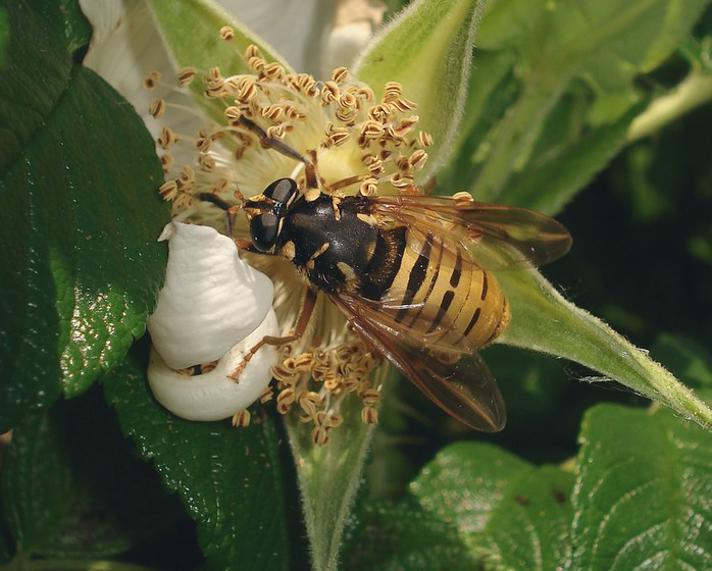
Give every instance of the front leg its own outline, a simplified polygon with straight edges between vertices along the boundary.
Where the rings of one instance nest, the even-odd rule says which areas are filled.
[[[316,304],[317,291],[308,286],[302,306],[294,331],[291,335],[279,337],[273,336],[265,336],[255,345],[248,351],[243,360],[227,377],[237,382],[239,381],[239,377],[249,362],[259,349],[266,345],[279,346],[292,342],[302,337],[307,328]]]

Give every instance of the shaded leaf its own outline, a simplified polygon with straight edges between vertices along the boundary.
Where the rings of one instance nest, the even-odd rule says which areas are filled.
[[[508,569],[544,570],[560,569],[568,552],[570,544],[568,535],[573,511],[571,507],[570,497],[574,482],[574,475],[553,467],[543,467],[519,477],[510,483],[507,494],[491,513],[484,533],[485,537],[477,551],[485,552],[485,568],[490,569]]]
[[[397,505],[369,504],[364,513],[359,542],[347,561],[355,568],[373,567],[377,569],[470,569],[482,567],[489,569],[556,569],[567,555],[569,526],[572,514],[570,496],[574,476],[555,467],[536,468],[505,451],[492,445],[464,442],[445,447],[410,485],[410,495]]]
[[[79,0],[60,0],[60,12],[63,14],[64,32],[67,44],[67,49],[71,54],[87,45],[91,38],[92,31],[89,23],[83,14],[79,6]]]
[[[551,152],[541,160],[535,162],[524,172],[513,178],[502,198],[511,204],[524,205],[529,208],[550,214],[558,214],[577,191],[590,182],[596,173],[602,169],[625,144],[628,128],[640,109],[637,106],[614,123],[588,130],[571,144],[561,146],[558,152]]]
[[[349,553],[344,562],[344,568],[351,570],[372,569],[380,571],[413,570],[444,571],[470,571],[477,567],[477,560],[469,551],[453,525],[434,518],[415,501],[407,500],[397,505],[385,504],[369,505],[362,516],[365,520],[360,538],[360,547]]]
[[[540,8],[536,3],[500,0],[494,3],[483,18],[482,45],[491,48],[515,47],[520,53],[522,88],[517,102],[501,120],[494,133],[486,156],[481,157],[483,166],[472,189],[479,200],[513,202],[508,196],[509,178],[518,172],[527,177],[532,149],[541,134],[544,123],[560,98],[569,89],[572,79],[584,77],[598,96],[608,97],[608,103],[618,101],[603,114],[600,101],[598,110],[588,118],[597,117],[597,125],[617,120],[631,103],[632,81],[636,75],[650,71],[672,52],[687,35],[706,4],[706,0],[687,2],[683,0],[638,0],[621,5],[614,0],[598,1],[566,1]],[[577,188],[569,188],[566,194],[571,195]],[[599,169],[605,163],[597,160]],[[616,150],[611,147],[609,156]]]
[[[150,395],[145,376],[145,363],[132,354],[127,360],[106,376],[104,384],[107,398],[117,412],[123,431],[132,437],[143,457],[152,460],[167,488],[178,493],[192,518],[197,522],[199,539],[210,569],[268,570],[287,569],[289,545],[287,540],[284,503],[277,437],[272,419],[258,416],[249,428],[234,430],[227,421],[206,423],[186,421],[173,416],[157,404]]]
[[[58,39],[47,27],[44,19],[24,0],[6,3],[0,10],[0,30],[5,27],[5,33],[0,32],[0,40],[4,37],[5,49],[0,50],[3,55],[4,66],[0,66],[0,173],[4,172],[18,156],[35,131],[43,126],[53,111],[61,95],[67,87],[70,79],[71,60]],[[44,10],[51,10],[46,5]]]
[[[35,555],[69,558],[101,557],[121,553],[145,539],[167,528],[182,512],[178,503],[163,490],[155,474],[132,454],[114,422],[111,412],[95,392],[78,399],[62,403],[50,413],[30,415],[13,431],[13,439],[8,451],[8,461],[3,470],[2,503],[19,549],[24,556]]]
[[[484,4],[478,0],[458,0],[454,2],[442,0],[420,0],[413,3],[390,23],[372,42],[361,55],[354,66],[354,73],[373,88],[377,97],[381,97],[386,83],[395,80],[402,85],[405,96],[417,103],[416,112],[420,118],[418,127],[434,135],[434,144],[429,150],[429,159],[424,170],[418,175],[420,181],[427,181],[448,158],[460,124],[466,99],[474,40]]]
[[[500,339],[504,343],[526,348],[563,357],[587,366],[637,392],[666,405],[684,417],[706,427],[712,426],[712,410],[669,372],[653,360],[644,352],[634,346],[600,320],[565,300],[561,294],[535,270],[499,272],[498,277],[502,284],[512,307],[512,323]]]
[[[708,433],[689,423],[682,423],[667,412],[651,413],[612,405],[602,405],[593,408],[586,416],[580,437],[582,446],[577,461],[579,472],[572,502],[576,513],[572,529],[573,552],[569,567],[582,570],[619,570],[646,567],[661,569],[706,569],[712,567],[712,507],[708,499],[712,496],[712,440]]]
[[[9,24],[7,11],[4,8],[0,6],[0,71],[4,66],[7,46],[9,41]]]
[[[35,413],[26,416],[13,432],[12,442],[5,452],[0,486],[3,514],[9,530],[13,537],[18,551],[30,552],[42,544],[46,537],[55,531],[71,502],[71,473],[66,455],[49,414]]]

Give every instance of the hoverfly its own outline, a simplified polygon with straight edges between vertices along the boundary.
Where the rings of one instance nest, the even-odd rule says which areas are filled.
[[[299,338],[306,329],[319,291],[341,310],[355,332],[376,351],[391,362],[428,397],[453,417],[473,428],[489,432],[501,430],[507,420],[502,396],[489,370],[476,352],[491,343],[506,327],[511,315],[505,294],[491,271],[542,265],[563,256],[570,249],[571,237],[562,225],[548,216],[524,209],[442,197],[410,195],[366,197],[361,195],[338,198],[320,191],[314,164],[278,140],[270,139],[263,130],[247,118],[242,124],[257,134],[263,144],[304,163],[307,192],[301,194],[294,178],[281,178],[271,183],[262,194],[248,199],[237,207],[231,207],[214,195],[204,194],[199,197],[228,211],[228,228],[231,233],[235,214],[240,208],[248,216],[251,241],[236,240],[239,247],[263,254],[282,256],[291,262],[308,283],[307,294],[292,336],[265,338],[250,350],[242,364],[231,376],[237,377],[244,366],[263,344],[281,345]]]

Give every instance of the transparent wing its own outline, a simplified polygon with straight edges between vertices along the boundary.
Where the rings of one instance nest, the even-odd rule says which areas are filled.
[[[384,196],[371,199],[371,214],[396,221],[423,235],[447,236],[470,254],[474,262],[484,269],[500,270],[510,268],[522,268],[545,265],[567,254],[573,240],[567,230],[557,221],[543,214],[531,210],[507,206],[455,200],[451,198],[418,196]]]
[[[476,353],[442,355],[410,345],[408,336],[399,329],[394,329],[376,320],[361,299],[330,294],[330,298],[335,305],[340,308],[358,334],[405,374],[405,376],[436,404],[453,417],[472,428],[487,432],[499,431],[504,427],[506,420],[505,406],[500,392],[489,370]]]

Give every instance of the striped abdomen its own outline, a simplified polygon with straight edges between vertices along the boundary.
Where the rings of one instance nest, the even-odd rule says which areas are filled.
[[[509,310],[503,291],[492,274],[481,269],[470,261],[469,255],[446,237],[429,234],[425,236],[400,227],[400,235],[396,245],[400,251],[397,257],[391,256],[392,263],[388,277],[392,279],[389,287],[383,289],[381,297],[392,310],[387,310],[398,324],[411,330],[416,337],[425,339],[426,343],[473,349],[486,345],[504,330],[509,320]],[[385,273],[383,267],[370,268]]]

